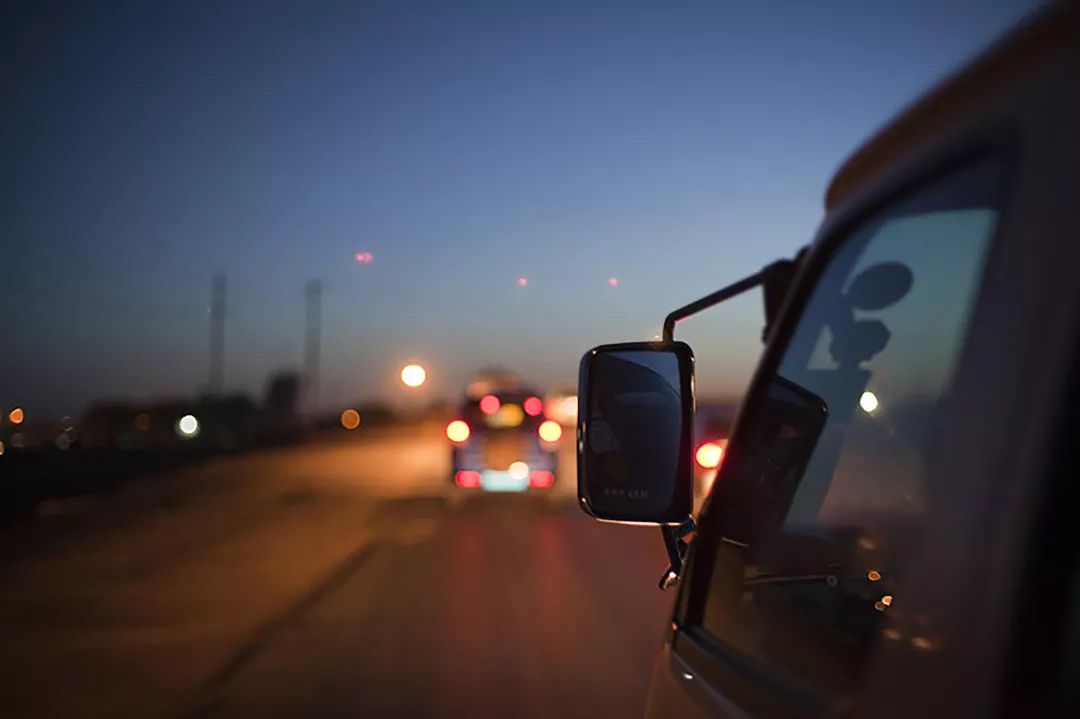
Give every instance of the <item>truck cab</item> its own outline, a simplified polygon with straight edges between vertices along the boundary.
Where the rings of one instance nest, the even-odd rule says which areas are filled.
[[[663,341],[597,346],[581,360],[578,429],[579,500],[585,512],[602,521],[660,526],[672,560],[660,586],[677,587],[670,626],[655,663],[647,712],[649,717],[1080,716],[1080,533],[1073,517],[1080,500],[1076,454],[1080,388],[1080,3],[1064,3],[1046,9],[902,113],[842,165],[827,190],[823,223],[805,249],[745,280],[669,314]],[[754,287],[764,288],[766,323],[762,354],[700,511],[695,515],[693,349],[675,339],[677,321]]]

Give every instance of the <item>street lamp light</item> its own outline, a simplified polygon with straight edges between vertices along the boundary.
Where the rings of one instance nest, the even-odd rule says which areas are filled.
[[[402,368],[400,375],[402,383],[408,387],[413,388],[419,387],[425,383],[427,375],[426,371],[420,364],[408,364]]]
[[[176,422],[176,432],[181,439],[191,439],[198,435],[200,429],[200,425],[196,417],[190,414],[186,414]]]

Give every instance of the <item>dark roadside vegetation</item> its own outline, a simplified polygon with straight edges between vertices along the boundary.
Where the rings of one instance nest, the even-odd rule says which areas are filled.
[[[264,399],[259,403],[244,395],[140,403],[100,401],[89,406],[82,417],[33,422],[28,418],[15,424],[7,415],[0,426],[0,448],[0,523],[47,512],[48,500],[66,499],[107,491],[140,476],[182,468],[221,454],[235,454],[333,437],[349,428],[342,428],[342,409],[327,410],[315,419],[302,419],[298,411],[299,379],[294,375],[283,375],[270,382]],[[359,405],[354,410],[366,428],[393,425],[402,419],[383,404]]]

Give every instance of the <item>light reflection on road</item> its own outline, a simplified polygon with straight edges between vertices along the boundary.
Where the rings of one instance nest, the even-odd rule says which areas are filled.
[[[408,715],[520,714],[524,706],[552,716],[604,699],[621,714],[638,713],[671,598],[656,591],[653,577],[663,561],[660,543],[651,531],[596,526],[574,506],[573,446],[562,447],[559,482],[554,489],[520,495],[491,495],[452,487],[443,422],[418,426],[359,430],[305,446],[216,459],[174,474],[135,480],[114,493],[71,502],[63,512],[3,529],[0,614],[8,704],[18,716],[174,716],[186,713],[323,715],[363,710]],[[605,679],[582,680],[603,662]]]

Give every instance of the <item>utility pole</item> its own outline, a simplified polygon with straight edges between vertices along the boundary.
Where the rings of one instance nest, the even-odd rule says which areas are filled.
[[[218,395],[222,392],[224,377],[224,324],[226,308],[226,277],[224,273],[218,273],[213,277],[211,291],[210,318],[209,365],[208,392],[212,395]]]
[[[316,278],[308,281],[305,287],[306,305],[305,344],[305,373],[308,411],[312,414],[317,414],[319,403],[319,374],[321,335],[321,303],[323,288],[322,282]]]

